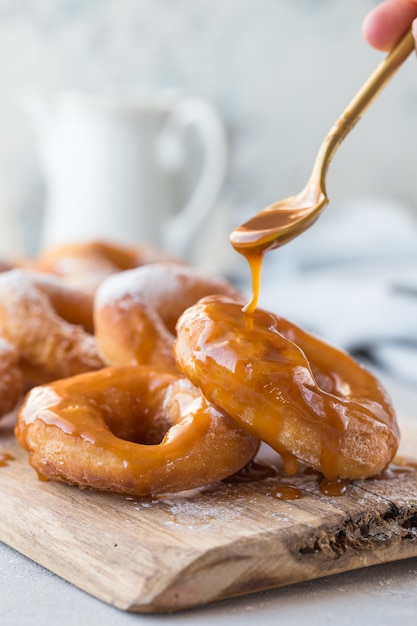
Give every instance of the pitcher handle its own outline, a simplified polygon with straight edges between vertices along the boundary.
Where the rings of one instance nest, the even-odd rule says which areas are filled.
[[[179,101],[167,119],[161,131],[158,141],[158,152],[165,164],[174,169],[182,164],[186,158],[184,144],[181,138],[188,128],[193,128],[198,134],[203,146],[203,163],[201,173],[188,200],[180,211],[169,220],[164,229],[163,242],[171,252],[180,256],[185,257],[189,255],[196,236],[215,207],[216,200],[222,187],[227,170],[228,152],[226,133],[222,122],[213,107],[207,102],[199,98],[189,98],[185,97]]]

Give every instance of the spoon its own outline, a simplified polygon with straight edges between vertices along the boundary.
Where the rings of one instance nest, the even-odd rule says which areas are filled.
[[[415,42],[411,31],[408,31],[379,65],[347,107],[326,136],[319,150],[307,185],[300,193],[273,204],[258,213],[231,233],[230,240],[232,246],[248,260],[252,269],[258,271],[258,286],[262,255],[267,252],[285,244],[312,226],[328,203],[325,182],[328,167],[336,150],[364,112],[382,90],[396,71],[415,48]],[[257,303],[252,302],[250,306],[251,311]]]

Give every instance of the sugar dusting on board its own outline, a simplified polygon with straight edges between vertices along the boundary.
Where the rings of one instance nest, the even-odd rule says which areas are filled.
[[[291,502],[283,502],[274,498],[273,493],[276,486],[276,477],[270,477],[256,482],[257,487],[254,491],[253,482],[217,483],[210,486],[155,498],[139,500],[128,498],[136,510],[151,515],[153,510],[160,520],[161,512],[165,513],[164,524],[172,530],[186,529],[198,533],[204,533],[217,532],[218,527],[234,527],[242,521],[252,519],[254,531],[259,532],[259,528],[263,526],[268,527],[273,519],[277,528],[291,525],[293,518],[293,507]],[[264,520],[258,514],[265,507],[265,499],[269,500],[268,515]],[[305,523],[309,526],[309,520],[305,518]]]

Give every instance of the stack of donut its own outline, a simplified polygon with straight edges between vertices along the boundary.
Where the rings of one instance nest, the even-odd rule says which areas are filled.
[[[89,247],[73,246],[47,253],[29,267],[9,269],[0,274],[0,351],[3,367],[0,371],[0,413],[10,411],[27,392],[17,414],[16,437],[29,454],[30,463],[42,478],[137,497],[167,493],[200,487],[228,477],[242,469],[254,458],[263,440],[282,456],[285,472],[292,474],[300,461],[321,473],[329,481],[361,479],[381,473],[397,452],[399,433],[393,408],[376,378],[347,355],[276,315],[260,310],[250,313],[244,311],[245,296],[225,280],[152,251],[143,252],[96,242]],[[81,260],[90,260],[83,271]]]

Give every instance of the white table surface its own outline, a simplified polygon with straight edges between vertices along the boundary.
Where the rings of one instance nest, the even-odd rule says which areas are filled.
[[[400,623],[415,623],[417,612],[417,558],[368,568],[218,603],[186,612],[164,615],[147,615],[122,612],[92,597],[56,576],[0,542],[0,626],[78,626],[83,623],[89,626],[126,626],[149,624],[192,624],[197,626],[231,624],[246,625],[256,623],[266,626],[274,624],[297,626],[332,624],[355,626]],[[389,379],[382,379],[399,413],[417,416],[417,391]]]

